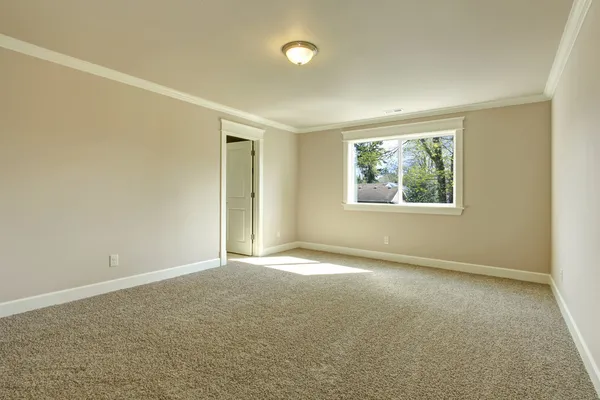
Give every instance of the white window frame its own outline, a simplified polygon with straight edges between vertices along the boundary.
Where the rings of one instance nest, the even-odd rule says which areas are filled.
[[[342,132],[344,151],[344,196],[342,204],[345,211],[368,211],[452,215],[461,215],[463,211],[463,128],[464,117],[453,118],[375,128],[347,131]],[[419,138],[444,136],[445,135],[454,135],[454,204],[411,203],[391,204],[382,204],[360,203],[356,202],[355,153],[354,144],[381,140],[406,140]],[[400,148],[399,179],[401,179],[402,153]],[[400,181],[398,190],[402,190],[402,182]]]

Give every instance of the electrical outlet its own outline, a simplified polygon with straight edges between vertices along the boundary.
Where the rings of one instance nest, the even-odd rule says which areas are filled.
[[[384,236],[384,244],[387,245],[389,244],[389,236]]]
[[[276,235],[278,239],[279,238],[281,237],[281,233],[279,230]]]
[[[564,280],[564,271],[561,267],[560,272],[560,281],[563,282]]]
[[[119,256],[118,254],[114,254],[109,256],[109,267],[117,267],[119,264]]]

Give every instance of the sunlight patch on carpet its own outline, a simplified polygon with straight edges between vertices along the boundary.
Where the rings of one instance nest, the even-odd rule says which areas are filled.
[[[362,269],[327,263],[315,263],[311,264],[296,264],[274,265],[264,265],[265,267],[298,274],[303,275],[324,275],[347,274],[363,273],[372,272],[372,271]]]
[[[273,265],[298,264],[310,264],[319,263],[317,261],[295,257],[285,256],[278,257],[258,257],[236,258],[232,258],[229,260],[244,263],[261,266]]]
[[[278,257],[259,257],[231,258],[230,260],[239,262],[278,270],[303,275],[325,275],[348,274],[373,272],[368,270],[328,263],[322,263],[318,261],[296,257],[284,256]]]

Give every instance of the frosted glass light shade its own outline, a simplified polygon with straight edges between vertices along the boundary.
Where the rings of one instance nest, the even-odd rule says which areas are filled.
[[[313,57],[317,54],[318,50],[314,44],[307,42],[299,41],[295,41],[287,44],[282,47],[282,51],[291,62],[297,65],[303,65],[311,61]]]

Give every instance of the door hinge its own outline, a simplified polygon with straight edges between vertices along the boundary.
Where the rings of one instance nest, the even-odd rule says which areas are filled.
[[[255,150],[251,150],[251,156],[255,156],[256,153]]]
[[[251,198],[255,198],[255,192],[252,192],[251,194]]]
[[[255,241],[255,235],[253,234],[251,234],[251,241]]]

